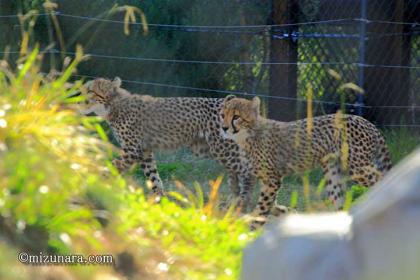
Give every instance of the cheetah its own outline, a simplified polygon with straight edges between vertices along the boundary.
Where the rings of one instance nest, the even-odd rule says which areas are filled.
[[[94,113],[104,119],[109,125],[122,150],[120,157],[113,160],[113,164],[120,172],[124,172],[131,167],[134,163],[138,162],[143,170],[145,177],[152,182],[152,191],[159,196],[164,195],[163,187],[157,168],[153,152],[158,149],[171,150],[185,146],[191,149],[194,154],[203,157],[212,157],[222,164],[227,170],[228,176],[228,183],[234,195],[238,197],[244,212],[249,200],[249,190],[257,182],[248,160],[240,155],[240,148],[233,140],[222,138],[220,123],[220,111],[224,98],[187,98],[183,97],[161,98],[131,93],[121,87],[121,81],[118,77],[113,80],[98,78],[86,84],[86,97],[87,109],[82,113],[87,114]]]
[[[269,214],[275,200],[277,191],[280,187],[282,178],[287,175],[300,173],[318,165],[322,167],[326,181],[325,187],[328,197],[337,209],[342,209],[344,201],[345,177],[367,187],[374,185],[391,167],[391,163],[388,150],[384,138],[374,125],[361,117],[353,115],[337,114],[327,115],[290,122],[281,122],[264,118],[260,114],[260,100],[257,96],[251,100],[243,99],[230,95],[225,98],[221,112],[222,128],[226,138],[234,140],[247,153],[255,174],[262,182],[262,187],[254,214],[263,217]]]

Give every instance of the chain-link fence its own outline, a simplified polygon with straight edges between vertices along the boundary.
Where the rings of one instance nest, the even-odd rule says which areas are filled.
[[[35,27],[35,40],[42,42],[41,47],[54,46],[48,52],[45,71],[58,66],[59,56],[72,56],[75,45],[81,43],[92,58],[80,65],[78,75],[90,77],[107,77],[120,76],[125,82],[124,86],[136,92],[161,96],[202,96],[221,97],[231,93],[263,96],[270,117],[282,120],[290,120],[306,116],[306,94],[310,86],[314,91],[314,106],[316,114],[333,113],[344,104],[348,112],[362,115],[381,126],[401,126],[420,127],[420,36],[420,2],[416,0],[307,0],[189,1],[183,0],[146,2],[122,1],[142,8],[149,22],[149,31],[145,35],[142,23],[130,24],[130,36],[124,34],[124,14],[120,13],[110,16],[106,13],[116,1],[57,1],[58,7],[54,12],[62,30],[58,32],[49,14],[41,14]],[[15,7],[2,4],[0,13],[1,47],[10,46],[9,54],[18,53],[20,40],[20,27],[17,18],[12,17]],[[365,90],[363,94],[353,89],[342,90],[341,85],[352,82]],[[61,36],[65,44],[57,43]]]
[[[348,112],[362,115],[380,125],[392,126],[403,125],[418,125],[419,121],[419,60],[419,21],[420,1],[379,1],[373,0],[351,1],[290,1],[286,8],[283,0],[275,8],[283,12],[275,12],[276,22],[285,23],[281,26],[272,28],[271,40],[288,41],[279,45],[279,47],[290,51],[271,58],[271,61],[289,62],[291,64],[279,66],[280,72],[289,74],[285,77],[280,77],[281,83],[273,83],[278,89],[271,87],[270,91],[271,95],[283,96],[288,90],[288,98],[305,96],[308,85],[312,85],[316,99],[321,101],[315,104],[318,113],[331,113],[340,108],[345,93],[345,101]],[[363,95],[353,90],[341,91],[340,86],[351,81],[364,89]],[[273,111],[280,107],[293,117],[293,100],[284,105],[274,104],[270,107]],[[341,76],[341,80],[337,80],[330,73],[331,69]],[[280,85],[289,83],[289,89]],[[290,87],[296,81],[297,87]],[[304,114],[304,110],[300,110],[300,115]],[[292,64],[297,61],[297,68]],[[279,76],[273,73],[274,79]],[[283,118],[281,114],[273,114]],[[297,75],[292,74],[297,70]]]

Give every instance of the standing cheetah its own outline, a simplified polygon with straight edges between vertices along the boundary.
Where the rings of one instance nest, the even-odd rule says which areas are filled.
[[[122,172],[126,170],[136,162],[140,162],[145,175],[152,183],[152,191],[160,196],[163,192],[162,183],[157,170],[153,152],[157,149],[175,149],[186,145],[197,155],[205,156],[209,155],[220,162],[227,169],[229,184],[233,193],[240,196],[240,201],[245,212],[249,197],[249,190],[256,182],[256,178],[252,175],[250,163],[246,158],[240,156],[239,146],[232,140],[224,139],[221,135],[219,112],[224,99],[204,98],[157,98],[145,95],[132,94],[120,87],[122,82],[118,77],[112,81],[105,79],[99,78],[89,82],[87,89],[87,97],[88,109],[83,112],[87,114],[93,112],[107,121],[122,149],[121,157],[113,160],[113,164]]]
[[[326,190],[329,198],[338,210],[343,207],[345,186],[344,176],[348,175],[350,179],[364,186],[371,186],[379,180],[384,173],[390,169],[391,165],[388,150],[383,137],[373,124],[359,116],[338,114],[318,117],[290,122],[280,122],[264,118],[259,114],[260,100],[257,96],[252,101],[232,96],[227,96],[220,114],[223,121],[222,127],[226,137],[234,140],[248,155],[254,167],[255,175],[259,177],[263,184],[255,214],[259,216],[266,216],[270,212],[283,177],[290,174],[302,172],[317,165],[322,166],[326,179]]]

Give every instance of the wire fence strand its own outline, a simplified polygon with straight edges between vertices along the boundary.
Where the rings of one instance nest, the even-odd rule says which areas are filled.
[[[358,18],[342,18],[338,19],[324,20],[314,21],[310,21],[294,23],[278,24],[250,25],[192,25],[170,24],[147,23],[148,26],[153,27],[164,27],[187,28],[201,28],[208,29],[212,28],[219,29],[236,29],[259,28],[284,27],[307,25],[325,24],[329,24],[345,22],[359,22],[387,24],[404,25],[409,25],[415,27],[420,26],[420,22],[405,22],[393,21],[377,20]],[[33,14],[39,16],[47,16],[54,15],[58,16],[85,20],[107,22],[112,23],[125,24],[125,21],[94,17],[89,16],[85,16],[63,13],[59,11],[54,12],[46,13],[39,13]],[[9,15],[0,15],[0,18],[16,18],[20,16],[15,14],[11,14]],[[130,22],[129,25],[143,25],[143,23],[139,22]]]
[[[195,87],[155,82],[145,81],[132,80],[122,79],[123,82],[131,84],[136,84],[154,86],[170,88],[179,89],[184,89],[194,91],[199,91],[216,93],[221,94],[230,94],[246,96],[258,96],[264,98],[283,100],[301,102],[307,103],[308,101],[306,99],[290,97],[277,96],[273,96],[266,94],[257,93],[253,94],[239,91],[226,90],[222,89],[212,89]],[[313,103],[318,104],[347,105],[345,106],[354,107],[360,106],[364,108],[387,108],[402,109],[406,108],[413,109],[420,109],[420,106],[375,106],[359,105],[352,103],[345,103],[334,102],[319,100],[312,100]],[[79,74],[74,74],[73,76],[81,78],[97,79],[103,77],[89,75]]]
[[[89,57],[98,58],[108,59],[129,60],[138,61],[153,62],[170,63],[193,64],[208,64],[231,65],[298,65],[296,66],[303,65],[352,65],[362,67],[377,67],[390,68],[413,69],[420,69],[420,66],[392,65],[366,64],[355,62],[341,62],[337,61],[331,62],[326,61],[322,62],[321,61],[315,62],[306,62],[302,61],[296,62],[263,62],[241,61],[214,61],[192,60],[167,59],[163,58],[156,58],[134,57],[122,56],[110,55],[91,53],[84,54]],[[43,52],[44,53],[54,53],[68,55],[73,56],[77,53],[67,51],[65,52],[58,50],[54,49],[51,49]],[[20,51],[0,51],[0,54],[18,54]]]
[[[226,90],[211,89],[192,87],[187,86],[175,85],[160,83],[142,81],[122,79],[122,82],[127,83],[155,86],[173,88],[178,88],[196,91],[201,91],[217,93],[222,94],[231,94],[245,96],[258,96],[264,98],[271,98],[292,101],[305,102],[309,102],[305,99],[291,98],[288,97],[272,96],[264,94],[251,94],[243,92]],[[415,125],[393,124],[385,124],[381,127],[410,127],[415,128],[420,127],[420,125]],[[72,75],[81,78],[85,78],[94,79],[101,78],[103,77],[89,75],[77,74]],[[337,104],[337,103],[318,100],[313,100],[310,102],[316,103],[320,103]],[[344,105],[351,106],[355,106],[354,104],[348,103],[344,103]],[[407,106],[397,106],[400,108],[404,108]],[[420,105],[416,107],[420,110]],[[395,107],[393,106],[384,106],[387,107]],[[362,106],[365,107],[371,107],[369,106]]]
[[[416,38],[420,33],[418,32],[419,22],[390,21],[356,17],[350,13],[348,17],[341,17],[336,19],[316,20],[306,20],[298,22],[280,24],[206,25],[148,23],[148,27],[153,30],[235,34],[246,35],[269,36],[269,40],[285,40],[299,42],[299,58],[295,61],[278,61],[259,56],[247,56],[251,60],[242,59],[229,59],[233,56],[210,56],[215,59],[183,59],[177,55],[176,58],[153,56],[137,56],[117,55],[112,53],[89,52],[85,55],[91,59],[111,61],[107,64],[113,65],[113,60],[153,63],[158,67],[166,67],[166,65],[183,69],[187,67],[209,67],[210,71],[217,72],[221,69],[235,68],[244,71],[250,67],[254,69],[263,68],[269,66],[296,66],[300,75],[304,75],[304,81],[300,83],[301,92],[304,87],[304,82],[314,81],[316,89],[324,92],[324,96],[333,96],[335,91],[331,81],[320,80],[319,76],[328,77],[325,73],[331,69],[343,70],[342,76],[351,81],[357,80],[355,73],[363,71],[370,73],[374,71],[393,71],[400,70],[405,73],[411,73],[414,87],[416,87],[416,76],[420,67],[416,61],[403,60],[399,61],[407,64],[393,64],[388,62],[397,60],[391,59],[373,60],[369,61],[361,60],[357,53],[351,50],[353,43],[349,44],[346,50],[342,49],[337,50],[336,46],[343,47],[341,42],[358,42],[382,39],[387,40],[392,37]],[[146,81],[123,79],[124,82],[138,85],[222,94],[233,94],[245,96],[256,96],[276,100],[300,102],[307,102],[300,91],[295,97],[265,94],[260,92],[267,92],[267,86],[263,90],[237,91],[202,87],[184,85],[155,81]],[[313,104],[335,105],[344,105],[351,108],[382,109],[399,110],[405,109],[413,111],[420,109],[419,100],[413,98],[412,105],[367,105],[359,102],[351,103],[338,102],[324,98],[320,100],[314,99]],[[119,25],[126,24],[125,20],[119,20],[112,18],[96,17],[72,14],[57,11],[49,13],[38,13],[37,16],[47,16],[54,15],[60,18],[107,23]],[[383,32],[379,33],[373,28],[374,32],[359,33],[358,26],[363,24],[383,26]],[[48,54],[58,54],[68,56],[74,56],[76,52],[47,49],[41,53]],[[383,104],[396,104],[388,101],[399,96],[383,96]],[[389,86],[392,81],[383,77],[384,81],[378,80],[378,85]],[[20,15],[0,15],[0,19],[16,18]],[[19,51],[0,51],[0,54],[19,54]],[[129,26],[143,26],[142,22],[130,22]],[[98,78],[94,75],[75,75],[77,77]],[[240,37],[231,36],[236,40],[240,43]],[[385,70],[369,70],[376,68]],[[202,36],[200,35],[191,34],[191,36]],[[378,52],[378,56],[385,55]],[[414,51],[412,56],[417,56]]]

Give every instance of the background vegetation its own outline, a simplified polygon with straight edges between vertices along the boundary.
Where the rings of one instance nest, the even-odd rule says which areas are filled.
[[[0,65],[0,198],[0,279],[62,279],[69,276],[78,279],[104,279],[110,276],[147,279],[236,279],[239,274],[242,248],[259,233],[249,233],[245,218],[238,218],[232,209],[225,211],[231,198],[225,180],[217,179],[225,171],[212,160],[195,158],[186,150],[158,153],[158,168],[167,189],[178,192],[173,194],[181,203],[175,204],[167,201],[157,204],[145,195],[148,191],[142,175],[137,168],[123,178],[110,165],[113,149],[98,119],[80,116],[72,109],[73,103],[82,100],[68,97],[78,89],[82,82],[78,74],[110,77],[119,75],[128,80],[154,81],[159,76],[159,82],[207,88],[218,88],[254,92],[266,92],[268,88],[268,69],[260,64],[250,67],[222,64],[215,66],[200,64],[166,64],[93,58],[84,59],[80,51],[76,52],[76,44],[81,42],[85,51],[109,55],[152,57],[174,59],[224,61],[264,61],[267,57],[265,36],[240,36],[232,34],[163,30],[154,30],[151,24],[147,37],[142,26],[130,26],[130,36],[124,35],[122,24],[96,23],[92,25],[80,19],[60,18],[60,29],[55,28],[53,18],[40,16],[37,20],[19,22],[13,18],[0,20],[0,47],[2,51],[8,47],[17,53],[6,54]],[[115,4],[129,4],[141,7],[150,22],[191,25],[259,25],[267,22],[270,1],[143,1],[57,1],[62,13],[101,17]],[[278,203],[308,211],[325,209],[320,192],[322,188],[320,170],[315,170],[307,174],[309,186],[299,177],[286,178],[284,188],[279,192]],[[15,261],[19,251],[71,254],[113,254],[116,261],[115,266],[38,267],[24,266]],[[418,132],[405,129],[383,130],[395,164],[419,144]],[[126,83],[125,87],[139,92],[164,96],[183,95],[211,95],[183,90]],[[0,2],[1,15],[36,9],[44,11],[43,1],[14,1]],[[323,84],[330,82],[326,68],[317,72],[311,67],[302,67],[302,74]],[[48,48],[63,49],[67,52],[73,52],[71,62],[58,54],[43,53]],[[302,15],[312,19],[317,10],[316,1],[306,1],[308,7]],[[366,190],[359,186],[352,186],[352,195],[355,200]],[[319,57],[301,51],[300,56],[303,60],[316,61]],[[58,68],[62,73],[53,78],[41,74]],[[34,30],[27,43],[23,40],[25,31]],[[329,94],[322,85],[315,90],[320,95]],[[116,13],[111,19],[122,20],[125,13]],[[64,38],[64,46],[56,41],[59,36]],[[310,39],[302,48],[311,49]],[[304,80],[299,80],[301,90],[305,89]],[[218,199],[211,195],[212,191],[220,193]]]
[[[62,279],[69,276],[78,279],[102,279],[112,276],[139,279],[234,279],[238,277],[242,248],[259,233],[250,233],[244,219],[238,219],[233,211],[219,212],[220,206],[226,206],[228,193],[221,189],[221,201],[207,196],[211,189],[205,178],[215,178],[223,172],[218,165],[209,160],[196,161],[182,151],[172,155],[159,153],[159,167],[166,186],[170,189],[185,192],[184,197],[175,194],[182,202],[183,207],[165,200],[158,205],[145,197],[143,185],[131,180],[131,174],[124,178],[118,175],[109,162],[113,147],[98,136],[104,134],[96,118],[79,116],[71,107],[73,103],[81,100],[67,97],[79,89],[81,80],[69,88],[67,81],[82,56],[78,55],[73,63],[57,79],[47,80],[39,73],[42,55],[36,50],[21,59],[16,74],[11,70],[5,61],[1,61],[0,82],[0,152],[0,246],[2,250],[0,279]],[[116,262],[114,266],[50,266],[46,268],[17,264],[16,257],[20,250],[35,254],[42,252],[50,254],[113,254]],[[299,178],[289,178],[279,197],[280,203],[308,209],[305,203],[306,195]],[[386,134],[394,161],[398,160],[419,143],[409,132]],[[310,176],[311,183],[317,186],[321,175],[315,170]],[[315,187],[311,194],[312,205],[318,204],[320,199]],[[211,184],[216,192],[221,182],[220,178]],[[186,189],[180,183],[174,184],[175,178],[186,182]],[[354,197],[364,191],[354,187]],[[195,181],[201,182],[202,188],[196,186]]]
[[[295,98],[304,96],[309,82],[314,89],[315,99],[334,103],[316,103],[314,113],[335,112],[341,99],[337,95],[338,84],[328,76],[328,70],[333,69],[347,80],[361,85],[360,75],[364,73],[367,93],[364,98],[368,106],[382,106],[377,108],[365,108],[364,116],[380,125],[399,124],[418,124],[418,109],[412,109],[383,106],[414,106],[419,104],[417,89],[419,85],[417,59],[420,48],[420,38],[414,25],[379,24],[372,22],[367,25],[365,62],[361,62],[360,42],[359,38],[360,22],[353,20],[360,17],[359,3],[348,1],[305,0],[289,1],[298,5],[298,12],[291,12],[287,8],[279,12],[279,18],[274,17],[272,7],[281,2],[276,0],[214,1],[192,0],[153,1],[121,0],[64,1],[58,0],[53,8],[49,5],[47,11],[55,10],[61,13],[58,18],[63,39],[61,43],[54,22],[50,17],[40,16],[34,27],[33,42],[41,42],[41,49],[47,46],[63,51],[72,52],[77,43],[83,45],[86,52],[109,56],[179,60],[189,61],[232,62],[227,64],[189,63],[95,57],[79,65],[79,75],[113,77],[119,75],[124,79],[137,82],[125,82],[125,86],[136,92],[162,96],[186,95],[193,96],[205,95],[214,97],[226,95],[222,92],[186,89],[182,87],[227,90]],[[417,0],[393,0],[385,2],[374,0],[368,4],[368,18],[374,20],[405,22],[417,22],[420,6]],[[129,35],[123,34],[124,25],[117,22],[105,22],[92,19],[92,17],[120,21],[124,20],[124,13],[107,13],[115,5],[131,5],[143,10],[150,24],[167,24],[163,26],[150,25],[146,34],[141,25],[131,25]],[[287,120],[305,116],[306,103],[280,99],[263,99],[267,103],[271,103],[270,114]],[[0,48],[7,46],[18,51],[20,40],[20,27],[17,19],[3,18],[0,23]],[[0,14],[14,14],[36,9],[42,12],[46,11],[41,0],[2,0],[0,7]],[[61,54],[55,53],[47,55],[42,70],[47,71],[53,67],[60,68]],[[267,24],[286,24],[290,22],[318,22],[327,22],[310,25],[267,27]],[[296,83],[296,89],[292,94],[286,85],[271,85],[277,80]],[[275,56],[276,48],[289,49],[290,60],[286,57],[280,58]],[[356,102],[356,92],[348,90],[346,100],[349,104]],[[358,64],[404,66],[401,68],[363,67]],[[212,28],[211,26],[245,26],[255,26],[246,28]],[[286,65],[269,66],[262,62],[280,62]],[[240,65],[240,61],[256,63]],[[290,113],[281,115],[280,110]],[[349,106],[349,110],[354,110],[354,106]],[[191,27],[195,25],[208,28]],[[300,108],[295,112],[296,104]],[[282,77],[290,76],[289,80]]]
[[[45,80],[39,72],[42,57],[37,49],[20,60],[16,75],[3,60],[0,75],[0,186],[0,246],[2,250],[0,279],[60,279],[71,276],[77,279],[103,279],[112,275],[119,277],[125,276],[137,279],[229,279],[238,277],[242,247],[253,238],[243,220],[237,218],[233,212],[219,213],[215,198],[205,203],[201,194],[189,195],[189,200],[177,195],[183,202],[182,207],[164,200],[160,205],[146,199],[139,185],[119,176],[108,161],[112,152],[111,145],[94,135],[104,135],[96,119],[81,117],[69,107],[79,99],[67,97],[79,89],[80,80],[68,89],[65,85],[76,65],[82,58],[81,54],[76,56],[76,60],[57,79]],[[81,266],[47,267],[25,266],[15,262],[20,251],[36,254],[40,252],[47,254],[112,254],[115,258],[115,266]],[[212,183],[216,191],[221,178]]]

